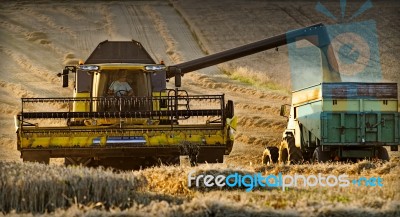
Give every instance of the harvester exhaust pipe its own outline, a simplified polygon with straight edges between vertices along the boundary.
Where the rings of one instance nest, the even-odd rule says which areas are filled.
[[[181,71],[182,70],[178,69],[175,74],[175,87],[177,88],[181,87],[181,80],[182,74],[181,76]]]

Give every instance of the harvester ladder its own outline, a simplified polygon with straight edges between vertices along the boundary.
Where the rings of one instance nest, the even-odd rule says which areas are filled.
[[[185,110],[189,111],[190,109],[190,101],[188,92],[185,90],[172,89],[168,89],[168,92],[167,97],[168,95],[167,109],[171,111]],[[189,116],[176,116],[172,117],[173,116],[169,117],[172,118],[169,120],[184,120],[189,118]]]

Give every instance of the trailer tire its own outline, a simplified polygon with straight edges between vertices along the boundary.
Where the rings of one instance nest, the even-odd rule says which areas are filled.
[[[277,163],[279,159],[279,148],[277,147],[266,147],[263,153],[262,162],[262,164],[266,165],[274,163]]]
[[[390,160],[389,155],[386,149],[387,148],[385,148],[381,146],[382,147],[379,147],[376,149],[377,153],[377,158],[383,161],[388,161]]]
[[[317,163],[318,162],[323,163],[327,162],[331,160],[330,153],[331,152],[323,151],[322,152],[322,148],[323,147],[319,146],[314,150],[312,157],[312,161],[313,163]]]
[[[299,164],[303,162],[303,158],[301,150],[295,144],[295,139],[292,135],[288,135],[281,143],[281,145],[279,151],[279,161],[280,163],[295,164]]]

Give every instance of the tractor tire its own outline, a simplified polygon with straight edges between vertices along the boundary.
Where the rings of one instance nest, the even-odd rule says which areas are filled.
[[[293,136],[287,136],[281,143],[279,150],[279,161],[280,163],[289,164],[299,164],[303,162],[303,157],[300,148],[296,147],[295,142],[295,140]]]
[[[389,155],[386,149],[387,148],[385,148],[381,146],[381,147],[376,148],[377,154],[376,152],[376,157],[380,160],[384,161],[388,161],[390,160]]]
[[[324,151],[322,151],[322,147],[320,146],[314,150],[312,158],[312,162],[315,163],[319,162],[320,163],[324,163],[329,161],[332,160],[330,154],[330,152]]]
[[[266,165],[279,162],[278,161],[279,155],[279,148],[277,147],[266,147],[263,153],[262,162],[262,164]]]

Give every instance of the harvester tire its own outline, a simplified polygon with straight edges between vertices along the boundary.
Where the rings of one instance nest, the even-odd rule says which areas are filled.
[[[36,162],[45,164],[49,164],[49,162],[50,158],[48,154],[42,153],[34,153],[24,152],[22,156],[23,162]]]
[[[180,164],[180,160],[179,156],[163,156],[158,158],[158,164],[159,166],[163,165],[170,166],[178,165]]]
[[[90,166],[93,160],[92,158],[87,158],[77,157],[71,158],[73,157],[66,157],[64,160],[64,165],[67,166],[73,166],[71,165],[78,166],[80,165],[85,166]]]
[[[266,147],[263,153],[262,162],[262,164],[266,165],[279,162],[278,161],[279,155],[279,148],[277,147]]]
[[[295,142],[295,138],[292,136],[287,136],[281,143],[279,150],[279,161],[280,163],[289,164],[299,164],[303,162],[303,157],[300,148],[296,147]]]
[[[313,163],[317,163],[318,162],[323,163],[327,162],[331,160],[330,152],[326,151],[322,151],[322,147],[320,146],[316,148],[313,153],[312,160]]]
[[[390,160],[389,155],[386,149],[387,148],[382,147],[378,147],[376,150],[377,152],[376,157],[380,160],[384,161],[388,161]]]

